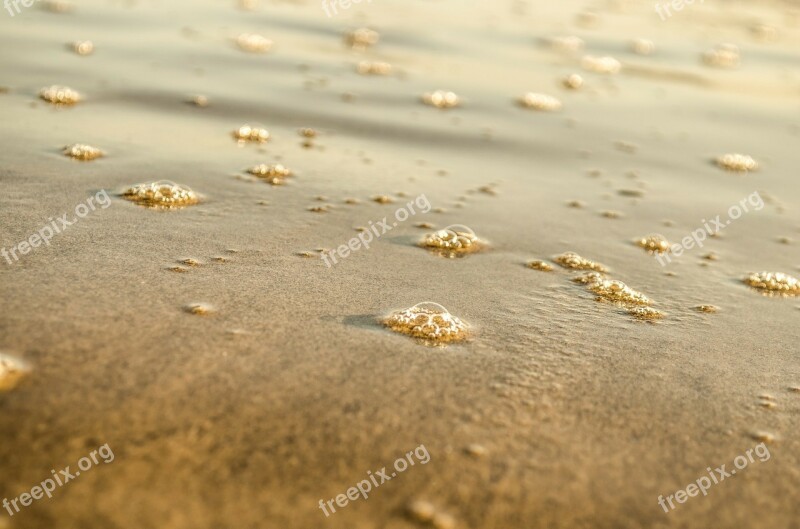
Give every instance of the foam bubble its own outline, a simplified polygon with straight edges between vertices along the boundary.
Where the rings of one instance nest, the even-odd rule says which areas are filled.
[[[363,50],[378,43],[380,39],[380,35],[377,31],[367,28],[360,28],[350,31],[345,34],[345,41],[347,45],[354,49]]]
[[[421,99],[425,104],[439,108],[446,109],[456,107],[460,105],[460,97],[451,91],[438,90],[434,92],[423,94]]]
[[[457,317],[451,314],[441,305],[431,302],[423,302],[410,308],[393,313],[382,320],[383,324],[393,331],[426,341],[430,344],[441,344],[466,340],[470,334],[470,327],[468,323],[464,322]]]
[[[42,88],[39,93],[40,98],[50,103],[58,105],[72,105],[81,101],[82,97],[78,92],[68,87],[56,85],[53,85],[49,87]]]
[[[31,370],[30,366],[24,360],[8,354],[0,352],[0,393],[12,390]]]
[[[556,111],[562,109],[562,104],[560,100],[553,96],[540,93],[528,92],[521,97],[519,101],[520,105],[526,108],[541,111]]]
[[[582,66],[585,70],[605,74],[617,74],[621,69],[621,63],[615,58],[608,56],[598,57],[590,55],[587,55],[582,58],[581,63]]]
[[[248,124],[244,124],[233,132],[234,137],[240,142],[255,142],[262,143],[267,142],[270,138],[270,134],[265,128],[253,127]]]
[[[453,225],[429,234],[421,241],[420,246],[437,252],[441,255],[448,258],[459,257],[469,253],[473,253],[481,250],[485,245],[470,228],[462,225]]]
[[[735,153],[729,153],[718,157],[715,160],[716,165],[721,168],[729,171],[738,172],[746,172],[758,170],[758,164],[751,156]]]
[[[158,182],[144,183],[133,186],[123,191],[122,196],[125,199],[146,207],[160,209],[177,209],[196,204],[199,202],[199,197],[188,187],[169,181],[156,181]]]
[[[64,147],[63,152],[64,155],[77,160],[86,161],[90,161],[105,156],[102,150],[86,144],[72,144],[74,145]]]
[[[598,272],[608,272],[608,268],[600,263],[584,258],[573,252],[567,252],[554,258],[555,262],[565,268],[577,270],[592,270]]]
[[[535,260],[527,263],[527,267],[535,270],[542,271],[551,271],[554,269],[553,266],[546,262],[541,260]]]
[[[287,177],[292,176],[293,172],[288,168],[280,164],[259,164],[248,169],[247,172],[273,185],[283,185]]]
[[[789,296],[800,295],[800,281],[794,277],[780,272],[764,272],[752,273],[743,280],[746,284],[761,291],[767,295],[780,295]]]
[[[652,234],[637,240],[637,245],[641,247],[651,254],[657,253],[662,254],[668,252],[671,245],[664,236],[657,234]]]
[[[269,51],[273,45],[273,41],[258,34],[242,33],[236,39],[236,44],[241,50],[253,53],[265,53]]]

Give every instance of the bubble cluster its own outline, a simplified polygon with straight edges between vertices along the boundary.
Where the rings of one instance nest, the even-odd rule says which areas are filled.
[[[133,186],[123,191],[122,196],[125,199],[146,207],[158,209],[177,209],[196,204],[199,202],[199,197],[188,187],[169,181],[156,181],[158,182],[144,183]]]
[[[615,58],[608,56],[598,57],[590,55],[587,55],[582,58],[581,63],[582,66],[585,70],[597,73],[606,74],[617,74],[621,69],[621,63]]]
[[[551,271],[554,269],[553,266],[546,262],[541,260],[534,260],[527,263],[527,267],[535,270],[542,271]]]
[[[287,177],[292,176],[293,172],[288,168],[280,164],[259,164],[248,169],[247,172],[273,185],[283,185]]]
[[[637,245],[641,247],[651,254],[656,254],[654,253],[662,254],[668,252],[671,245],[664,236],[657,234],[652,234],[637,240]]]
[[[68,87],[55,85],[48,87],[42,88],[39,93],[40,98],[50,103],[58,105],[72,105],[81,101],[82,97],[78,92]]]
[[[246,124],[243,125],[233,132],[234,137],[240,142],[255,142],[262,143],[267,142],[270,138],[270,134],[266,129],[252,126]]]
[[[608,272],[607,267],[597,262],[584,258],[573,252],[567,252],[554,258],[555,262],[565,268],[577,270],[592,270],[598,272]]]
[[[729,153],[718,157],[715,161],[716,165],[725,170],[737,172],[746,172],[758,170],[758,164],[751,156],[735,153]]]
[[[241,50],[253,53],[265,53],[269,51],[273,45],[273,41],[258,34],[242,33],[236,39],[236,44]]]
[[[360,28],[350,31],[345,34],[345,43],[353,49],[363,50],[378,43],[380,36],[377,31],[367,28]]]
[[[598,295],[601,299],[615,303],[620,303],[626,305],[649,305],[653,302],[647,296],[631,288],[621,281],[604,278],[588,282],[587,287],[594,293]]]
[[[12,390],[30,371],[29,365],[24,361],[18,358],[8,354],[0,352],[0,393]]]
[[[64,147],[63,152],[64,155],[77,160],[86,161],[90,161],[104,156],[103,150],[84,144],[72,144],[74,145]]]
[[[753,273],[744,279],[745,283],[752,287],[760,290],[769,295],[800,295],[800,281],[794,277],[780,272],[772,273],[774,272],[765,272]]]
[[[444,109],[457,107],[460,103],[460,98],[452,91],[438,90],[431,93],[424,93],[421,99],[424,103],[431,106]]]
[[[396,312],[383,319],[383,324],[393,331],[426,341],[432,344],[439,344],[464,341],[470,336],[470,327],[468,323],[464,322],[457,317],[451,314],[441,305],[431,302],[424,302],[407,309]]]
[[[540,111],[556,111],[562,109],[562,104],[560,100],[555,97],[545,94],[529,92],[520,97],[519,104],[524,107]]]
[[[734,68],[739,66],[740,62],[740,51],[737,45],[726,43],[717,46],[705,52],[702,57],[704,63],[710,66],[721,68]]]
[[[547,43],[553,50],[566,53],[576,53],[582,51],[585,44],[583,40],[576,36],[565,36],[563,37],[555,37],[548,40]]]
[[[356,69],[357,73],[364,75],[389,75],[392,70],[392,65],[386,62],[378,61],[361,61],[357,64]]]
[[[650,307],[632,307],[627,310],[628,314],[639,320],[655,320],[662,319],[666,316],[662,312],[657,310]]]
[[[425,248],[435,251],[441,255],[448,258],[459,257],[469,253],[473,253],[481,250],[484,244],[470,228],[462,225],[452,225],[443,229],[429,234],[421,241],[420,245]]]

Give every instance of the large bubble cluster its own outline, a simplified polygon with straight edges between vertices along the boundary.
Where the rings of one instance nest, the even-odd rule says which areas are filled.
[[[424,302],[407,309],[392,313],[381,322],[392,331],[423,340],[432,344],[439,344],[464,341],[470,336],[470,325],[451,314],[441,305],[431,302]]]
[[[122,193],[122,197],[128,200],[143,206],[160,209],[175,209],[197,204],[200,198],[188,187],[169,181],[158,181],[156,182],[138,184],[127,189]]]

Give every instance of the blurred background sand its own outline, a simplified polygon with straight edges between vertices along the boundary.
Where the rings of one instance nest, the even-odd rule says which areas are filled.
[[[800,12],[796,3],[706,1],[660,21],[652,2],[376,0],[327,17],[318,2],[261,2],[248,10],[231,1],[79,2],[70,13],[53,14],[38,4],[13,17],[0,17],[0,206],[0,246],[11,247],[102,188],[114,193],[136,183],[166,179],[186,184],[205,197],[200,205],[177,211],[152,211],[115,197],[111,207],[93,213],[13,265],[0,261],[0,350],[27,360],[34,370],[15,390],[0,394],[0,497],[13,498],[106,442],[117,456],[11,518],[0,511],[1,528],[424,528],[404,512],[411,500],[424,499],[455,518],[457,528],[800,528],[800,408],[798,348],[799,298],[763,298],[740,282],[749,271],[799,272]],[[652,297],[668,317],[655,324],[638,322],[571,282],[570,271],[537,272],[523,264],[570,250],[610,266],[614,277]],[[377,317],[424,301],[436,301],[477,328],[472,343],[431,349],[379,327]],[[715,239],[662,267],[631,241],[654,232],[676,242],[757,190],[767,206],[740,218]],[[657,501],[754,446],[757,430],[772,433],[771,457],[665,515]],[[297,253],[338,246],[423,192],[436,210],[409,220],[331,269]],[[416,247],[420,222],[467,225],[492,244],[488,252],[447,260]],[[318,506],[422,443],[432,457],[326,519]],[[545,40],[570,34],[584,39],[586,54],[615,56],[624,66],[614,77],[583,71],[579,54],[556,53]],[[710,68],[700,61],[701,53],[725,41],[739,45],[743,61],[736,70]],[[279,162],[298,173],[278,188],[242,176],[251,164]],[[86,96],[75,108],[56,108],[36,98],[41,86],[68,85]],[[729,151],[750,154],[762,164],[758,173],[722,172],[710,160]],[[513,103],[526,91],[552,93],[565,105],[559,113],[530,112]],[[420,94],[441,88],[459,93],[464,106],[446,112],[420,104]],[[264,145],[237,145],[230,132],[245,123],[264,125],[274,138]],[[380,31],[380,42],[364,52],[347,48],[342,34],[361,25]],[[243,53],[231,41],[242,32],[260,33],[276,43],[265,55]],[[87,164],[69,160],[59,150],[72,142],[103,148],[109,156]],[[358,75],[354,65],[364,59],[391,62],[394,73],[386,77]],[[217,311],[207,318],[188,314],[182,308],[192,302],[209,302]],[[93,40],[96,52],[84,58],[67,49],[67,42]],[[650,38],[657,48],[647,57],[630,50],[633,38]],[[566,91],[559,81],[572,72],[584,76],[582,90]],[[203,263],[183,274],[167,270],[186,257]],[[318,130],[312,149],[301,146],[300,126]],[[775,39],[765,40],[752,31],[759,23],[774,29]],[[205,109],[185,104],[194,93],[208,96]],[[482,458],[464,453],[472,442],[487,448]],[[720,306],[718,314],[698,314],[699,303]],[[369,198],[389,194],[398,202],[382,206]],[[775,397],[771,410],[758,404],[763,392]],[[308,207],[330,204],[328,213],[309,212]]]

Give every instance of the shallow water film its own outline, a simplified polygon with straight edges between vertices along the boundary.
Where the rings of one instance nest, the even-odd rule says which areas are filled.
[[[800,3],[794,0],[435,0],[6,0],[0,11],[0,529],[800,529],[800,346]]]

